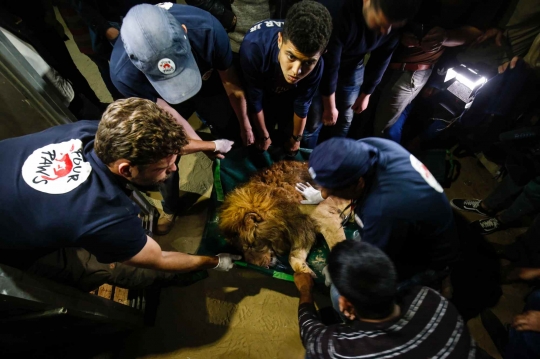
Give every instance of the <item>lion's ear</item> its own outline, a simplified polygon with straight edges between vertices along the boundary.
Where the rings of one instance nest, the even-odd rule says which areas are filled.
[[[248,212],[244,217],[244,222],[247,227],[257,226],[257,222],[258,223],[262,221],[262,219],[258,213],[254,212]]]

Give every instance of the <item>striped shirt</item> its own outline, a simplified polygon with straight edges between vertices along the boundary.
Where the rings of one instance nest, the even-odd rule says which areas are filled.
[[[391,358],[410,359],[434,358],[449,359],[471,359],[475,357],[475,343],[471,338],[465,324],[454,306],[434,290],[426,287],[415,287],[400,300],[401,313],[399,317],[383,323],[372,323],[357,321],[350,325],[340,324],[326,326],[318,319],[314,305],[309,303],[302,304],[299,308],[299,317],[300,333],[308,359],[325,358],[347,359],[354,358],[379,359]]]

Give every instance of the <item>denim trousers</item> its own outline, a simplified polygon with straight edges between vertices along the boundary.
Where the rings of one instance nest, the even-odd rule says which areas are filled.
[[[168,214],[174,214],[178,212],[181,207],[181,203],[179,186],[180,178],[179,173],[179,169],[175,170],[167,180],[159,185],[160,193],[163,199],[162,203],[164,212]],[[178,168],[181,157],[179,154],[175,163],[177,168]]]
[[[518,331],[512,328],[511,327],[509,334],[509,340],[504,357],[506,359],[527,359],[540,358],[540,333],[531,331]],[[540,289],[537,289],[528,296],[524,311],[540,311]]]
[[[321,130],[319,143],[332,137],[346,137],[352,122],[354,115],[352,108],[360,93],[360,89],[364,78],[364,66],[362,60],[354,70],[344,74],[340,72],[335,95],[336,107],[339,112],[336,124],[333,126],[324,126]]]
[[[493,211],[497,212],[501,211],[498,216],[501,221],[506,224],[511,223],[521,218],[526,215],[534,214],[540,210],[540,176],[533,179],[524,186],[520,186],[513,181],[509,174],[503,180],[487,198],[483,201],[486,207]]]
[[[404,110],[416,97],[427,82],[431,74],[432,69],[417,71],[407,71],[393,70],[388,81],[383,88],[376,112],[374,126],[374,135],[379,137],[383,136],[384,131],[394,125]]]
[[[310,108],[308,112],[306,123],[302,137],[301,148],[314,149],[317,144],[319,135],[322,127],[322,115],[323,111],[322,98],[318,90],[312,100]]]

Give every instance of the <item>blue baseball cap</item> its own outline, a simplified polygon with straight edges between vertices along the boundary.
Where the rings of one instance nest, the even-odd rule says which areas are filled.
[[[164,8],[148,4],[140,4],[130,9],[123,21],[120,34],[125,50],[131,61],[139,70],[143,72],[154,88],[165,101],[171,104],[178,104],[192,97],[200,90],[202,83],[200,72],[192,53],[190,43],[180,22]]]
[[[314,181],[323,187],[331,189],[336,188],[342,188],[354,184],[358,179],[366,174],[377,164],[379,157],[379,150],[375,147],[364,142],[345,138],[332,138],[317,146],[310,155],[309,164],[309,172]]]

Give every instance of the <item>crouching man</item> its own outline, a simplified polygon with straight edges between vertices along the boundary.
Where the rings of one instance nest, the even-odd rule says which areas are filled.
[[[135,98],[116,101],[108,107],[100,122],[85,121],[54,127],[41,132],[0,142],[0,191],[3,195],[0,200],[1,215],[0,228],[0,262],[86,290],[94,289],[105,283],[133,288],[176,279],[174,274],[212,268],[226,272],[234,266],[230,254],[220,254],[214,257],[189,255],[184,253],[162,251],[158,243],[146,234],[138,217],[139,209],[129,197],[128,184],[144,186],[156,185],[163,182],[177,170],[176,159],[188,142],[184,129],[167,112],[151,101]]]
[[[313,280],[309,274],[295,273],[295,284],[300,292],[299,317],[300,334],[306,351],[306,358],[438,358],[459,359],[474,358],[476,349],[464,322],[453,305],[435,291],[427,287],[414,287],[402,296],[396,296],[397,275],[391,261],[381,250],[365,242],[350,240],[336,244],[328,259],[328,271],[339,293],[339,310],[351,323],[326,326],[318,318],[314,305],[312,292]]]

